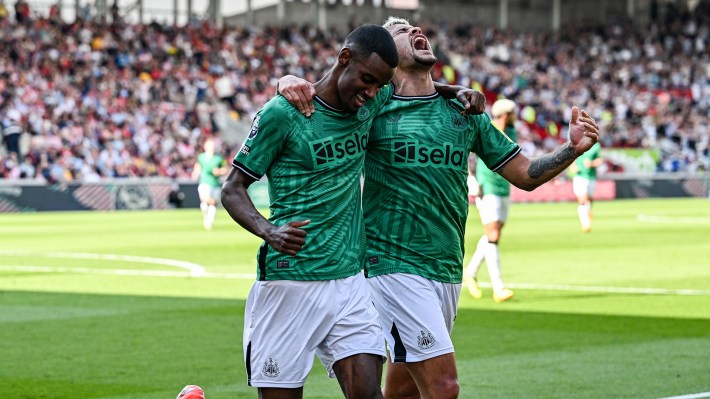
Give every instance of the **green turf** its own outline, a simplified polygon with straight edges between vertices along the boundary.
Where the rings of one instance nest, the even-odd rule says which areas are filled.
[[[241,346],[242,316],[259,241],[231,222],[222,210],[214,231],[203,231],[198,210],[150,212],[0,214],[0,385],[15,398],[83,398],[128,399],[173,398],[185,384],[199,384],[205,389],[208,399],[256,398],[256,391],[246,385]],[[710,391],[710,202],[702,199],[598,202],[594,207],[594,230],[588,235],[579,231],[575,204],[514,204],[501,241],[502,267],[506,281],[517,287],[514,301],[496,305],[484,285],[485,297],[479,301],[462,294],[454,335],[463,398],[657,398]],[[327,378],[317,361],[304,390],[307,398],[341,398],[337,383]],[[130,258],[106,259],[106,254],[179,260],[205,266],[207,277],[190,277],[185,270],[166,264],[137,262]],[[482,232],[475,210],[469,219],[466,261]],[[484,267],[479,278],[484,284],[488,278]],[[145,271],[168,276],[130,274]]]

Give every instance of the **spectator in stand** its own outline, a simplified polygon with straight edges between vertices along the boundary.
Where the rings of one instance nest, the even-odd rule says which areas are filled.
[[[94,155],[100,153],[109,141],[125,146],[124,161],[128,163],[128,174],[135,177],[155,175],[189,179],[204,129],[213,121],[248,121],[274,95],[275,77],[291,73],[316,82],[336,53],[341,36],[304,26],[220,29],[202,20],[181,28],[165,25],[106,24],[92,19],[88,8],[82,11],[79,20],[69,23],[33,12],[25,0],[12,3],[4,2],[6,9],[14,5],[15,13],[0,20],[0,108],[12,106],[19,111],[31,138],[29,152],[37,174],[25,178],[42,179],[39,154],[77,144],[87,164],[97,165]],[[564,25],[556,37],[548,33],[517,33],[479,26],[424,24],[441,61],[431,72],[436,80],[481,89],[492,99],[501,94],[521,107],[520,146],[534,150],[529,156],[542,155],[566,139],[570,104],[585,104],[605,132],[603,147],[649,148],[661,153],[658,170],[688,172],[710,168],[708,149],[710,98],[710,2],[702,1],[693,11],[670,14],[667,21],[653,21],[645,27],[626,20],[611,20],[603,26]],[[116,175],[114,164],[99,169],[103,179]],[[175,154],[175,143],[186,143],[190,150]],[[69,179],[85,176],[69,164]],[[188,118],[199,109],[210,118]],[[583,49],[575,45],[580,40],[590,44]],[[233,109],[219,105],[221,96]],[[0,158],[7,159],[7,151],[0,151]],[[58,158],[48,157],[52,165]]]

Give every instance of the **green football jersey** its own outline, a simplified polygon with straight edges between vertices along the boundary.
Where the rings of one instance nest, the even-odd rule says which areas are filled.
[[[510,183],[498,173],[491,171],[479,156],[477,163],[476,170],[476,179],[481,187],[483,195],[490,194],[505,197],[510,196]],[[517,143],[517,133],[513,127],[506,127],[504,132],[512,141]]]
[[[467,182],[467,165],[469,152],[474,151],[496,172],[520,151],[519,147],[493,126],[488,115],[464,116],[459,113],[464,108],[435,94],[430,96],[412,97],[394,95],[375,120],[368,145],[365,167],[365,179],[363,195],[363,207],[367,240],[367,255],[365,269],[368,277],[392,273],[408,273],[447,283],[461,283],[465,226],[468,213]]]
[[[211,156],[206,153],[202,153],[198,155],[197,162],[201,167],[200,171],[199,184],[207,184],[212,187],[220,187],[221,184],[218,177],[213,174],[213,169],[226,166],[226,160],[221,155],[215,154]]]
[[[348,277],[361,272],[364,258],[364,236],[361,200],[360,178],[370,129],[375,116],[393,92],[392,86],[388,85],[355,113],[348,113],[335,109],[319,98],[315,98],[316,111],[309,119],[302,115],[282,95],[270,100],[255,117],[249,134],[232,164],[257,180],[265,174],[268,178],[270,222],[278,226],[294,220],[311,220],[310,224],[302,227],[307,233],[305,245],[294,257],[276,251],[264,242],[258,252],[258,280],[328,280]]]
[[[577,176],[590,180],[596,180],[596,167],[587,167],[583,164],[585,160],[594,161],[600,157],[601,149],[601,145],[597,142],[587,151],[576,159],[576,165],[578,168]]]

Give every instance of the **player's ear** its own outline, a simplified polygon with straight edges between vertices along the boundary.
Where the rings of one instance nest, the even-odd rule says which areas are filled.
[[[341,66],[344,67],[348,66],[351,60],[353,55],[351,49],[346,47],[342,49],[341,50],[338,56],[338,61]]]

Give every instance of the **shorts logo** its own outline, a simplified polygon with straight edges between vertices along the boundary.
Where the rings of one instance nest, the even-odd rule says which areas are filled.
[[[421,144],[416,140],[408,140],[406,141],[397,141],[393,142],[393,163],[405,166],[429,166],[437,168],[459,168],[467,164],[467,155],[463,150],[459,149],[452,143],[445,142],[440,145],[429,145]]]
[[[370,265],[374,265],[379,263],[379,257],[377,256],[372,256],[368,258],[368,261]]]
[[[252,139],[258,134],[260,117],[258,114],[253,121],[251,128],[248,135],[248,139]]]
[[[278,261],[277,262],[277,269],[286,269],[290,267],[290,264],[288,260],[280,260]]]
[[[245,155],[249,155],[250,149],[249,145],[243,144],[239,152],[240,152]]]
[[[366,120],[370,118],[371,112],[366,106],[363,106],[358,110],[357,115],[358,120],[362,121]]]
[[[421,330],[421,334],[417,338],[417,345],[419,349],[428,349],[436,345],[436,341],[434,337],[431,333],[426,330]]]
[[[262,373],[265,377],[274,378],[278,377],[280,374],[280,370],[278,366],[278,363],[270,357],[269,357],[267,361],[266,360],[262,368]]]
[[[332,137],[320,140],[309,142],[311,153],[315,168],[318,169],[341,163],[349,159],[354,159],[364,155],[364,151],[367,144],[368,134],[361,135],[355,132],[355,134],[338,140],[332,138]]]

